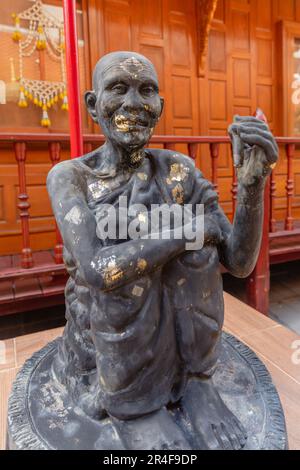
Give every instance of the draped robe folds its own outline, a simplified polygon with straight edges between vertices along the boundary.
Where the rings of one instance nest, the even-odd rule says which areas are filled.
[[[176,401],[181,397],[187,380],[192,375],[212,374],[218,357],[223,316],[223,304],[222,281],[219,268],[218,246],[211,243],[196,251],[187,251],[152,272],[141,274],[134,280],[109,291],[95,289],[86,283],[70,254],[65,250],[65,261],[70,277],[66,287],[66,313],[67,323],[59,349],[59,355],[54,366],[55,374],[78,396],[84,392],[92,392],[97,395],[99,406],[113,416],[124,418],[139,416]],[[123,180],[103,180],[85,162],[85,156],[72,162],[86,184],[87,205],[98,221],[103,215],[103,204],[111,204],[118,208],[119,196],[126,196],[129,208],[132,204],[144,204],[150,212],[150,204],[177,203],[204,204],[205,212],[213,215],[217,208],[220,217],[216,194],[211,183],[205,180],[189,158],[176,152],[151,150],[146,151],[145,158],[141,166]],[[103,245],[125,242],[124,240],[102,240]]]

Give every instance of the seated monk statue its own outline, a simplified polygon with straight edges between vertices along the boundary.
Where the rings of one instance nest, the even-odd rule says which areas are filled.
[[[54,212],[64,242],[64,259],[70,277],[65,288],[67,322],[53,366],[53,375],[65,386],[80,410],[94,420],[104,420],[109,417],[121,437],[124,448],[133,449],[137,447],[167,449],[239,449],[245,446],[247,436],[243,425],[225,404],[213,383],[213,375],[218,362],[224,313],[221,263],[233,276],[246,277],[253,271],[260,249],[263,215],[264,185],[278,157],[277,145],[266,123],[254,117],[236,117],[229,130],[233,146],[238,185],[236,211],[232,225],[218,205],[218,197],[213,186],[195,166],[192,159],[176,151],[153,148],[145,148],[162,113],[164,100],[160,97],[157,74],[152,63],[142,55],[131,52],[113,52],[102,57],[96,65],[93,76],[93,91],[86,92],[85,101],[90,116],[101,128],[106,140],[102,146],[81,157],[59,163],[48,174],[47,185]],[[128,209],[137,204],[142,204],[150,214],[153,204],[203,205],[204,214],[203,247],[191,250],[186,249],[187,237],[175,237],[176,227],[165,228],[163,224],[157,237],[104,237],[100,226],[107,215],[107,207],[114,207],[119,216],[115,226],[129,225],[135,218]],[[126,198],[128,211],[118,211],[121,197]],[[189,223],[194,231],[199,217],[194,212]],[[103,431],[101,448],[110,448]],[[136,216],[143,220],[144,213]]]

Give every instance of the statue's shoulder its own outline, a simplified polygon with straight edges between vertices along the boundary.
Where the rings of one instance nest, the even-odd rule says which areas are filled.
[[[81,179],[81,175],[79,159],[83,157],[80,157],[76,159],[65,160],[58,163],[52,167],[47,176],[47,187],[50,192],[54,191],[70,184],[78,184]]]
[[[152,149],[147,149],[147,152],[157,168],[164,174],[180,172],[181,173],[186,173],[187,176],[194,177],[197,171],[193,160],[189,157],[181,153],[174,150],[158,149],[154,149],[150,148]]]
[[[57,175],[61,175],[61,176],[65,173],[73,172],[75,169],[74,161],[72,160],[65,160],[58,163],[54,166],[51,169],[48,174],[49,175],[47,176],[52,178]]]

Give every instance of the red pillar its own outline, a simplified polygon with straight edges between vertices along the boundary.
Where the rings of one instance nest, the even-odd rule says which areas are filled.
[[[269,242],[270,212],[270,179],[269,176],[265,186],[264,199],[264,214],[262,232],[262,240],[259,254],[256,266],[254,270],[248,278],[247,281],[247,303],[249,304],[259,311],[266,315],[269,313],[269,302],[270,280]],[[267,123],[266,117],[260,109],[257,109],[255,115],[259,119]]]
[[[269,311],[270,272],[269,255],[269,229],[270,197],[270,184],[269,177],[265,187],[264,200],[264,218],[262,232],[262,239],[260,251],[255,269],[247,279],[247,303],[263,314],[268,315]]]
[[[67,65],[67,86],[69,109],[70,142],[71,148],[71,158],[75,158],[83,154],[83,145],[81,121],[80,99],[79,78],[78,55],[77,30],[76,25],[76,0],[63,0],[64,21],[65,39],[66,67]]]

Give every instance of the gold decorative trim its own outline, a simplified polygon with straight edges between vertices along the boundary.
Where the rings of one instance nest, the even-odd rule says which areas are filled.
[[[198,54],[199,60],[198,65],[199,75],[204,77],[204,68],[207,49],[209,32],[211,27],[211,23],[217,6],[217,0],[197,0],[197,23],[198,45]]]

